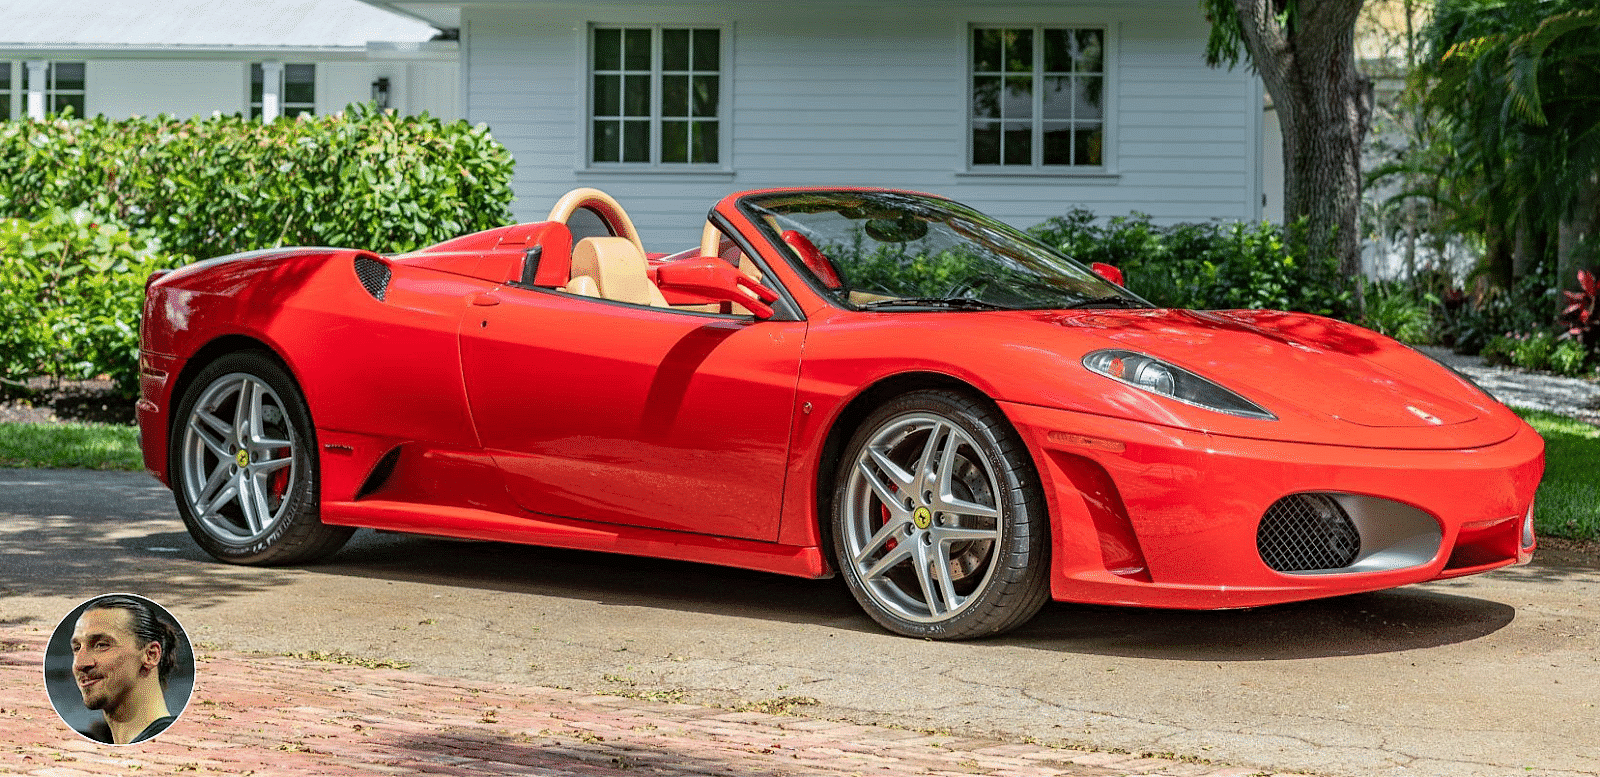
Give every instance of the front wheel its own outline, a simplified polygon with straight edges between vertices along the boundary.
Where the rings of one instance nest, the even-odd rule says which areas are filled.
[[[833,503],[834,548],[840,569],[857,601],[880,625],[902,635],[939,639],[964,639],[1001,633],[1017,627],[1037,613],[1048,597],[1049,548],[1043,498],[1033,466],[1022,441],[996,409],[962,394],[938,389],[903,394],[872,413],[852,437],[836,479]]]
[[[204,550],[222,561],[245,564],[283,564],[311,561],[332,554],[348,539],[353,529],[323,525],[319,518],[317,461],[311,416],[298,386],[278,362],[262,352],[242,352],[227,355],[205,367],[187,389],[176,412],[170,448],[172,481],[179,511],[191,535]]]

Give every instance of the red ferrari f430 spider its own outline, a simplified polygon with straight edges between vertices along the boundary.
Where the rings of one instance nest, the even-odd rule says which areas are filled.
[[[1114,268],[1087,268],[994,219],[938,196],[874,189],[767,190],[731,195],[711,209],[700,245],[673,254],[647,253],[623,208],[602,192],[582,188],[559,200],[546,220],[476,233],[401,256],[334,248],[277,249],[220,257],[152,277],[142,313],[140,423],[145,463],[171,489],[193,539],[219,560],[250,564],[304,563],[334,553],[356,527],[685,559],[813,578],[841,574],[868,615],[897,634],[956,640],[1008,631],[1052,600],[1181,608],[1245,607],[1381,589],[1528,562],[1535,547],[1531,508],[1543,465],[1543,442],[1529,426],[1468,381],[1388,337],[1327,318],[1285,312],[1161,310],[1118,285]]]

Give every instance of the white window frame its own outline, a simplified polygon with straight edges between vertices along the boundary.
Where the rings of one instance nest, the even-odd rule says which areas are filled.
[[[1101,20],[1021,21],[1010,20],[967,24],[963,41],[964,103],[961,129],[963,157],[958,176],[1034,176],[1087,178],[1098,177],[1116,177],[1118,173],[1116,149],[1118,145],[1117,71],[1119,32],[1118,25]],[[1101,163],[1097,165],[1043,164],[1043,127],[1046,121],[1043,112],[1044,46],[1044,30],[1099,30],[1102,35],[1101,90],[1102,130]],[[979,120],[974,115],[976,64],[976,32],[985,29],[1027,29],[1034,34],[1033,67],[1026,74],[1034,80],[1033,103],[1030,122],[1033,134],[1030,164],[974,164],[974,124]]]
[[[58,99],[65,97],[78,97],[83,104],[81,110],[74,110],[74,118],[82,119],[89,115],[87,97],[87,84],[89,77],[88,61],[30,60],[12,64],[21,66],[13,69],[11,94],[17,96],[21,114],[35,120],[42,120],[47,115],[59,112]],[[81,65],[84,71],[83,88],[71,89],[60,89],[55,85],[57,65]]]
[[[316,94],[321,91],[317,63],[286,63],[274,60],[250,63],[245,67],[246,101],[246,115],[265,122],[289,115],[292,109],[312,115],[316,115]],[[312,102],[290,102],[286,101],[287,71],[290,66],[297,67],[308,66],[312,68]],[[262,70],[262,99],[258,101],[252,99],[251,91],[254,85],[254,70],[258,67]],[[253,117],[258,108],[261,112],[259,117]]]
[[[581,49],[582,55],[579,83],[583,109],[580,117],[580,157],[578,169],[582,173],[604,173],[725,174],[731,172],[732,26],[725,23],[705,23],[682,21],[665,23],[594,22],[583,27]],[[596,31],[605,29],[630,30],[647,29],[651,31],[652,58],[650,76],[650,161],[636,162],[595,160],[595,37]],[[662,85],[664,73],[662,35],[664,30],[718,30],[718,98],[715,119],[717,127],[717,162],[662,162]]]

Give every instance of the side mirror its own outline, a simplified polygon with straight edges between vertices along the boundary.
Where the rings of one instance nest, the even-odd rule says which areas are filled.
[[[1119,286],[1125,286],[1125,281],[1124,274],[1119,268],[1105,263],[1096,262],[1091,265],[1091,269],[1098,275],[1107,280]]]
[[[778,299],[778,294],[743,274],[727,262],[715,257],[701,257],[670,262],[651,269],[656,284],[664,291],[669,290],[701,296],[712,300],[738,303],[748,309],[759,319],[767,319],[773,315],[772,303]]]

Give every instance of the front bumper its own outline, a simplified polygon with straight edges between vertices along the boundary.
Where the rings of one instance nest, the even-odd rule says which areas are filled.
[[[1256,606],[1389,588],[1439,578],[1470,574],[1530,560],[1534,546],[1524,529],[1543,468],[1543,440],[1523,423],[1509,440],[1470,450],[1387,450],[1242,439],[1028,405],[1002,403],[1002,408],[1032,450],[1047,497],[1052,524],[1052,596],[1060,601],[1202,609]],[[1293,494],[1328,494],[1347,504],[1380,506],[1359,522],[1364,542],[1404,544],[1404,551],[1362,555],[1364,560],[1345,569],[1281,572],[1268,566],[1257,547],[1257,530],[1269,506]],[[1406,532],[1384,525],[1388,515],[1408,515]]]

